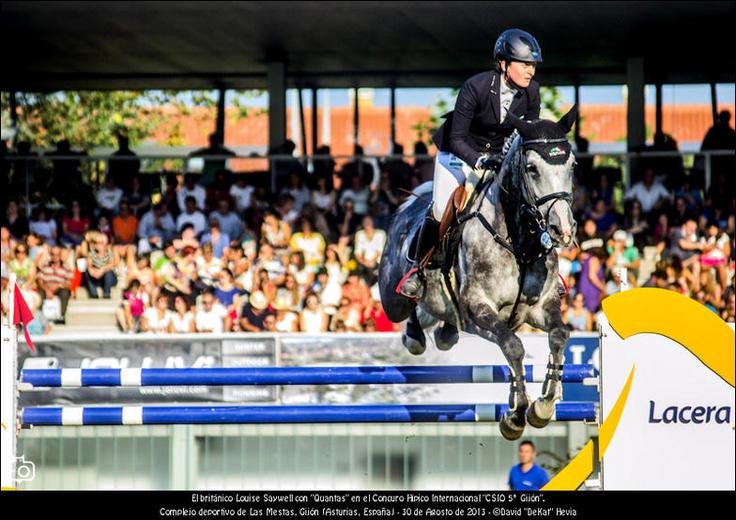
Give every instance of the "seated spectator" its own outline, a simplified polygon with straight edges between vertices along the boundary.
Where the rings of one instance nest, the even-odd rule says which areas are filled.
[[[299,316],[288,306],[282,306],[274,303],[274,308],[276,311],[276,320],[275,327],[276,331],[286,333],[299,331]]]
[[[696,218],[695,214],[689,210],[687,202],[685,198],[681,197],[675,197],[674,207],[670,214],[670,221],[673,226],[681,226],[684,222],[690,218]]]
[[[342,193],[339,199],[339,204],[344,207],[344,203],[348,199],[352,201],[355,214],[362,217],[362,216],[367,214],[369,210],[369,201],[371,196],[371,192],[369,188],[361,182],[361,178],[357,175],[353,175],[350,179],[350,184]]]
[[[716,221],[710,221],[707,226],[707,234],[703,241],[704,242],[700,261],[702,269],[711,268],[715,269],[718,281],[722,289],[725,289],[727,285],[727,271],[726,266],[728,259],[732,254],[731,247],[732,239],[721,229]]]
[[[65,215],[62,221],[62,235],[60,239],[61,243],[66,246],[75,246],[80,244],[84,240],[84,236],[90,227],[90,219],[82,215],[82,209],[78,200],[72,200],[69,213]]]
[[[213,183],[207,185],[204,178],[200,179],[200,184],[206,185],[206,204],[208,209],[212,210],[219,207],[220,202],[224,201],[230,203],[231,199],[230,192],[231,187],[226,170],[222,170],[215,173]]]
[[[141,332],[164,333],[168,332],[171,322],[172,314],[169,308],[169,295],[161,293],[156,299],[153,306],[146,309],[142,315],[141,324]]]
[[[266,297],[261,291],[254,291],[250,296],[248,301],[242,307],[240,315],[240,325],[242,329],[247,332],[260,332],[264,330],[264,321],[266,317],[272,314],[268,307]]]
[[[349,273],[347,282],[343,285],[342,293],[343,299],[347,299],[351,305],[361,312],[366,308],[371,298],[369,289],[357,271],[353,271]]]
[[[123,190],[115,186],[115,181],[112,176],[108,175],[106,178],[104,186],[98,190],[95,196],[98,206],[98,212],[105,212],[113,215],[117,214],[119,208],[119,204],[123,196]]]
[[[366,310],[364,318],[365,318],[366,323],[370,320],[372,323],[372,328],[371,332],[393,332],[395,329],[394,323],[389,319],[384,310],[379,299],[377,299],[372,301]],[[368,327],[366,325],[366,331],[368,331]]]
[[[296,211],[294,198],[288,193],[280,196],[275,206],[275,210],[281,220],[283,220],[290,228],[294,227],[300,215],[299,211]]]
[[[340,302],[340,306],[333,317],[331,325],[331,330],[335,332],[362,332],[361,321],[361,311],[352,304],[349,298],[343,297]]]
[[[126,195],[131,210],[136,217],[140,218],[143,213],[149,209],[151,202],[149,194],[142,190],[140,176],[135,174],[131,179],[131,188]]]
[[[247,185],[247,176],[244,174],[240,174],[235,176],[235,183],[229,188],[229,194],[235,202],[237,211],[241,214],[253,206],[253,196],[255,189],[252,185]]]
[[[268,273],[268,277],[276,284],[279,285],[283,283],[287,271],[280,259],[275,256],[274,248],[269,243],[265,243],[260,246],[259,254],[256,260],[255,265],[256,277],[259,271],[264,271]]]
[[[271,305],[275,308],[297,310],[301,304],[301,294],[300,287],[297,283],[293,275],[289,273],[285,277],[284,283],[277,288],[276,295]]]
[[[661,209],[662,205],[670,200],[670,193],[660,182],[655,180],[654,170],[650,167],[644,171],[643,180],[636,183],[627,191],[624,197],[627,200],[635,198],[641,203],[642,209],[645,214],[649,214],[655,210]]]
[[[288,184],[280,191],[280,196],[289,195],[294,199],[294,209],[297,213],[301,213],[304,208],[310,201],[310,191],[303,185],[301,173],[295,170],[291,170],[288,175]]]
[[[57,235],[57,225],[55,220],[49,217],[48,211],[45,207],[41,206],[35,210],[35,218],[31,220],[29,228],[30,232],[34,233],[43,238],[45,242],[51,246],[56,245]]]
[[[30,259],[37,265],[44,263],[48,259],[50,251],[49,245],[44,242],[43,238],[32,232],[25,237],[25,242]]]
[[[152,209],[145,213],[141,218],[138,227],[138,235],[139,239],[138,250],[143,253],[149,252],[153,249],[162,249],[164,242],[172,238],[176,230],[176,226],[174,221],[170,214],[166,212],[166,207],[162,204],[158,204]]]
[[[138,219],[131,211],[130,206],[127,200],[123,199],[119,205],[119,213],[112,219],[112,226],[113,236],[117,245],[130,245],[135,244],[138,225]]]
[[[187,208],[187,200],[190,196],[194,198],[195,209],[202,211],[205,209],[206,195],[206,191],[202,186],[195,183],[195,175],[190,173],[185,175],[184,184],[177,192],[177,201],[180,212],[188,211]]]
[[[109,244],[114,240],[113,232],[110,220],[106,213],[101,213],[98,217],[94,230],[106,236]]]
[[[241,291],[235,285],[233,274],[229,269],[224,268],[216,274],[216,283],[214,287],[214,294],[217,299],[227,310],[230,316],[231,320],[236,320],[238,313],[241,308]]]
[[[33,291],[35,288],[37,272],[36,265],[31,259],[28,254],[28,248],[26,244],[21,242],[16,245],[14,252],[14,258],[11,259],[8,265],[9,270],[16,276],[16,282],[19,287],[27,291]]]
[[[208,288],[202,293],[202,308],[198,309],[195,315],[195,326],[198,333],[221,333],[226,330],[230,330],[231,322],[227,309],[216,299],[214,289]]]
[[[231,210],[231,204],[229,200],[220,200],[218,203],[218,210],[212,212],[209,216],[210,220],[215,219],[219,222],[220,230],[232,240],[239,241],[243,234],[243,223],[236,213]]]
[[[8,263],[12,257],[13,253],[18,242],[11,234],[9,228],[6,226],[2,226],[0,229],[0,249],[2,252],[2,262]]]
[[[186,298],[178,294],[175,298],[174,307],[175,309],[171,316],[171,321],[169,327],[169,332],[174,333],[192,333],[196,332],[195,321],[195,316],[190,309],[190,305]]]
[[[305,264],[304,255],[301,251],[296,251],[291,254],[289,264],[287,267],[289,274],[293,275],[300,287],[307,287],[312,285],[315,277],[313,268]]]
[[[178,260],[176,248],[172,241],[168,241],[164,244],[163,253],[154,263],[153,267],[156,283],[161,289],[161,293],[166,294],[169,301],[173,302],[176,295],[180,294],[186,297],[192,302],[192,292],[189,281],[179,267],[177,262]]]
[[[17,240],[21,240],[29,231],[29,224],[25,216],[20,213],[18,205],[15,200],[9,200],[2,225],[7,227],[13,237]]]
[[[203,234],[201,242],[203,244],[211,244],[213,248],[213,253],[216,258],[221,259],[230,244],[230,236],[221,232],[220,223],[216,218],[210,218],[209,223],[209,231]]]
[[[71,296],[70,288],[73,277],[73,273],[71,269],[66,266],[62,253],[62,249],[57,246],[53,246],[50,252],[50,258],[46,263],[39,267],[37,277],[39,289],[43,299],[48,300],[58,296],[61,306],[60,312],[61,316],[59,322],[64,324],[69,300]]]
[[[581,293],[577,293],[574,298],[571,306],[567,312],[567,322],[573,331],[593,331],[593,314],[586,308],[584,295]]]
[[[354,209],[354,204],[353,200],[349,198],[341,199],[341,204],[337,219],[338,223],[338,229],[340,236],[352,236],[357,229],[361,219],[361,215],[357,214]]]
[[[310,292],[305,296],[305,305],[301,312],[299,323],[301,332],[316,334],[328,331],[329,323],[329,317],[321,307],[317,294]]]
[[[391,221],[393,214],[401,203],[401,192],[395,189],[395,184],[391,179],[388,172],[384,170],[380,173],[378,189],[373,192],[370,200],[372,207],[371,213],[375,220],[376,227],[383,230],[387,230]]]
[[[129,249],[126,253],[126,269],[127,281],[126,285],[130,286],[135,279],[145,288],[152,287],[154,283],[154,272],[151,266],[150,254],[144,252],[136,257],[134,249]]]
[[[700,264],[700,254],[704,247],[697,234],[697,224],[694,219],[690,218],[680,226],[674,229],[672,235],[670,253],[677,256],[682,263],[682,267],[691,271],[695,282],[693,288],[696,292],[699,288]]]
[[[276,212],[272,210],[267,210],[264,214],[264,220],[261,229],[261,242],[269,245],[273,248],[275,255],[281,255],[289,252],[289,246],[291,238],[291,228],[285,221],[281,220]]]
[[[174,245],[178,251],[182,251],[186,248],[191,248],[194,252],[200,248],[200,243],[197,237],[194,227],[191,223],[187,223],[181,228],[180,233],[181,237],[173,240]]]
[[[98,299],[98,286],[102,284],[103,294],[103,298],[108,299],[111,297],[111,290],[117,283],[117,278],[114,270],[118,262],[118,258],[110,245],[106,236],[101,233],[94,233],[92,236],[92,241],[86,253],[87,262],[86,271],[84,276],[90,298]]]
[[[617,225],[615,214],[606,205],[603,199],[596,199],[588,218],[595,219],[597,231],[604,237],[609,237],[611,232]]]
[[[187,196],[184,209],[177,218],[176,223],[176,229],[181,231],[185,224],[190,224],[193,226],[196,236],[198,236],[205,231],[206,225],[207,223],[204,214],[199,209],[195,197],[191,196]]]
[[[149,295],[138,280],[133,280],[123,294],[124,301],[121,306],[116,312],[116,317],[121,330],[128,333],[139,333],[142,329],[142,321],[143,315],[149,303]]]
[[[363,227],[355,233],[355,247],[354,252],[355,258],[358,263],[357,269],[361,276],[365,279],[367,284],[371,286],[377,281],[377,275],[378,267],[386,240],[386,233],[382,230],[375,228],[372,216],[365,216],[362,221]]]
[[[639,250],[633,244],[633,238],[628,236],[627,232],[621,229],[614,232],[613,237],[608,246],[608,257],[606,261],[606,267],[610,270],[616,270],[619,268],[625,268],[630,272],[638,273],[640,262]]]
[[[331,178],[325,175],[320,175],[315,178],[315,186],[310,195],[310,202],[312,207],[326,215],[334,215],[336,208],[336,194],[334,190]]]
[[[625,207],[624,227],[628,233],[632,235],[634,244],[639,250],[648,245],[647,238],[647,234],[650,229],[649,222],[643,216],[641,205],[637,199],[633,199],[628,201]]]
[[[301,252],[307,265],[315,272],[318,267],[324,261],[325,243],[324,237],[319,233],[314,231],[314,225],[312,219],[307,216],[300,217],[300,231],[292,235],[290,242],[292,252]]]
[[[253,281],[255,272],[251,262],[245,255],[242,247],[236,244],[230,246],[226,259],[226,266],[232,272],[235,279],[235,283],[236,287],[249,293],[252,291]]]

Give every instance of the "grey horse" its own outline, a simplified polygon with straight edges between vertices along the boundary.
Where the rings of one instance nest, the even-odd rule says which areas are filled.
[[[475,199],[460,217],[457,252],[437,268],[425,268],[426,290],[418,303],[397,293],[395,287],[411,265],[407,252],[430,203],[431,183],[425,183],[398,209],[389,231],[379,268],[379,286],[383,308],[393,322],[407,321],[401,341],[412,354],[419,355],[426,350],[425,330],[438,324],[434,331],[435,345],[442,350],[450,349],[458,340],[460,330],[477,335],[500,346],[511,370],[509,409],[500,422],[500,430],[507,440],[519,439],[528,421],[534,427],[545,427],[553,417],[556,402],[562,398],[562,366],[569,333],[562,320],[558,287],[558,255],[553,247],[570,245],[577,228],[571,209],[574,157],[566,135],[573,126],[577,109],[576,105],[557,122],[547,120],[525,121],[509,114],[505,122],[515,129],[508,141],[503,161],[494,178],[479,186]],[[531,404],[525,388],[524,346],[515,332],[525,323],[548,332],[550,354],[541,396]]]

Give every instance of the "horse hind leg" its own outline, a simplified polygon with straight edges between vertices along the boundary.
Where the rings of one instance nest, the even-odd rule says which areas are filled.
[[[546,375],[543,384],[541,397],[535,400],[527,411],[528,423],[537,428],[542,428],[549,424],[555,412],[555,403],[562,399],[562,373],[564,358],[564,349],[569,337],[569,330],[561,323],[549,331],[549,340],[550,352]]]
[[[511,376],[508,410],[499,421],[499,428],[504,438],[508,440],[516,440],[522,436],[526,425],[526,412],[529,406],[529,399],[526,389],[526,381],[523,362],[524,354],[523,344],[519,337],[497,318],[496,314],[486,305],[482,305],[479,312],[473,313],[471,320],[467,320],[466,331],[480,336],[492,342],[496,339],[508,363]]]

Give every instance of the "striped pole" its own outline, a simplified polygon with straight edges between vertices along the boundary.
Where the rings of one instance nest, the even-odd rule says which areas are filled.
[[[417,404],[413,405],[388,404],[384,405],[234,406],[206,406],[180,407],[148,406],[96,407],[33,407],[22,409],[21,416],[23,424],[39,426],[48,425],[62,426],[67,425],[118,425],[173,424],[322,423],[352,423],[393,422],[404,423],[427,422],[497,422],[509,408],[503,404]],[[595,421],[597,416],[596,402],[561,402],[556,405],[556,411],[553,421]]]
[[[505,365],[426,365],[422,366],[378,366],[322,367],[176,368],[112,369],[27,369],[21,371],[21,382],[34,387],[88,387],[92,386],[123,387],[178,385],[312,385],[335,384],[421,384],[444,383],[501,383],[510,381],[510,369]],[[563,368],[562,382],[579,383],[596,376],[593,365],[566,364]],[[525,365],[526,382],[543,382],[548,368],[543,365]]]

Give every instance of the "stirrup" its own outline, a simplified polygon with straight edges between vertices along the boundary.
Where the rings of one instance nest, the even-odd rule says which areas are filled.
[[[396,294],[403,296],[417,302],[420,300],[423,295],[423,291],[421,285],[424,282],[420,280],[420,290],[418,296],[410,296],[400,292],[404,284],[413,274],[417,273],[418,276],[421,277],[420,267],[415,266],[406,273],[401,279],[397,285],[395,289]]]

